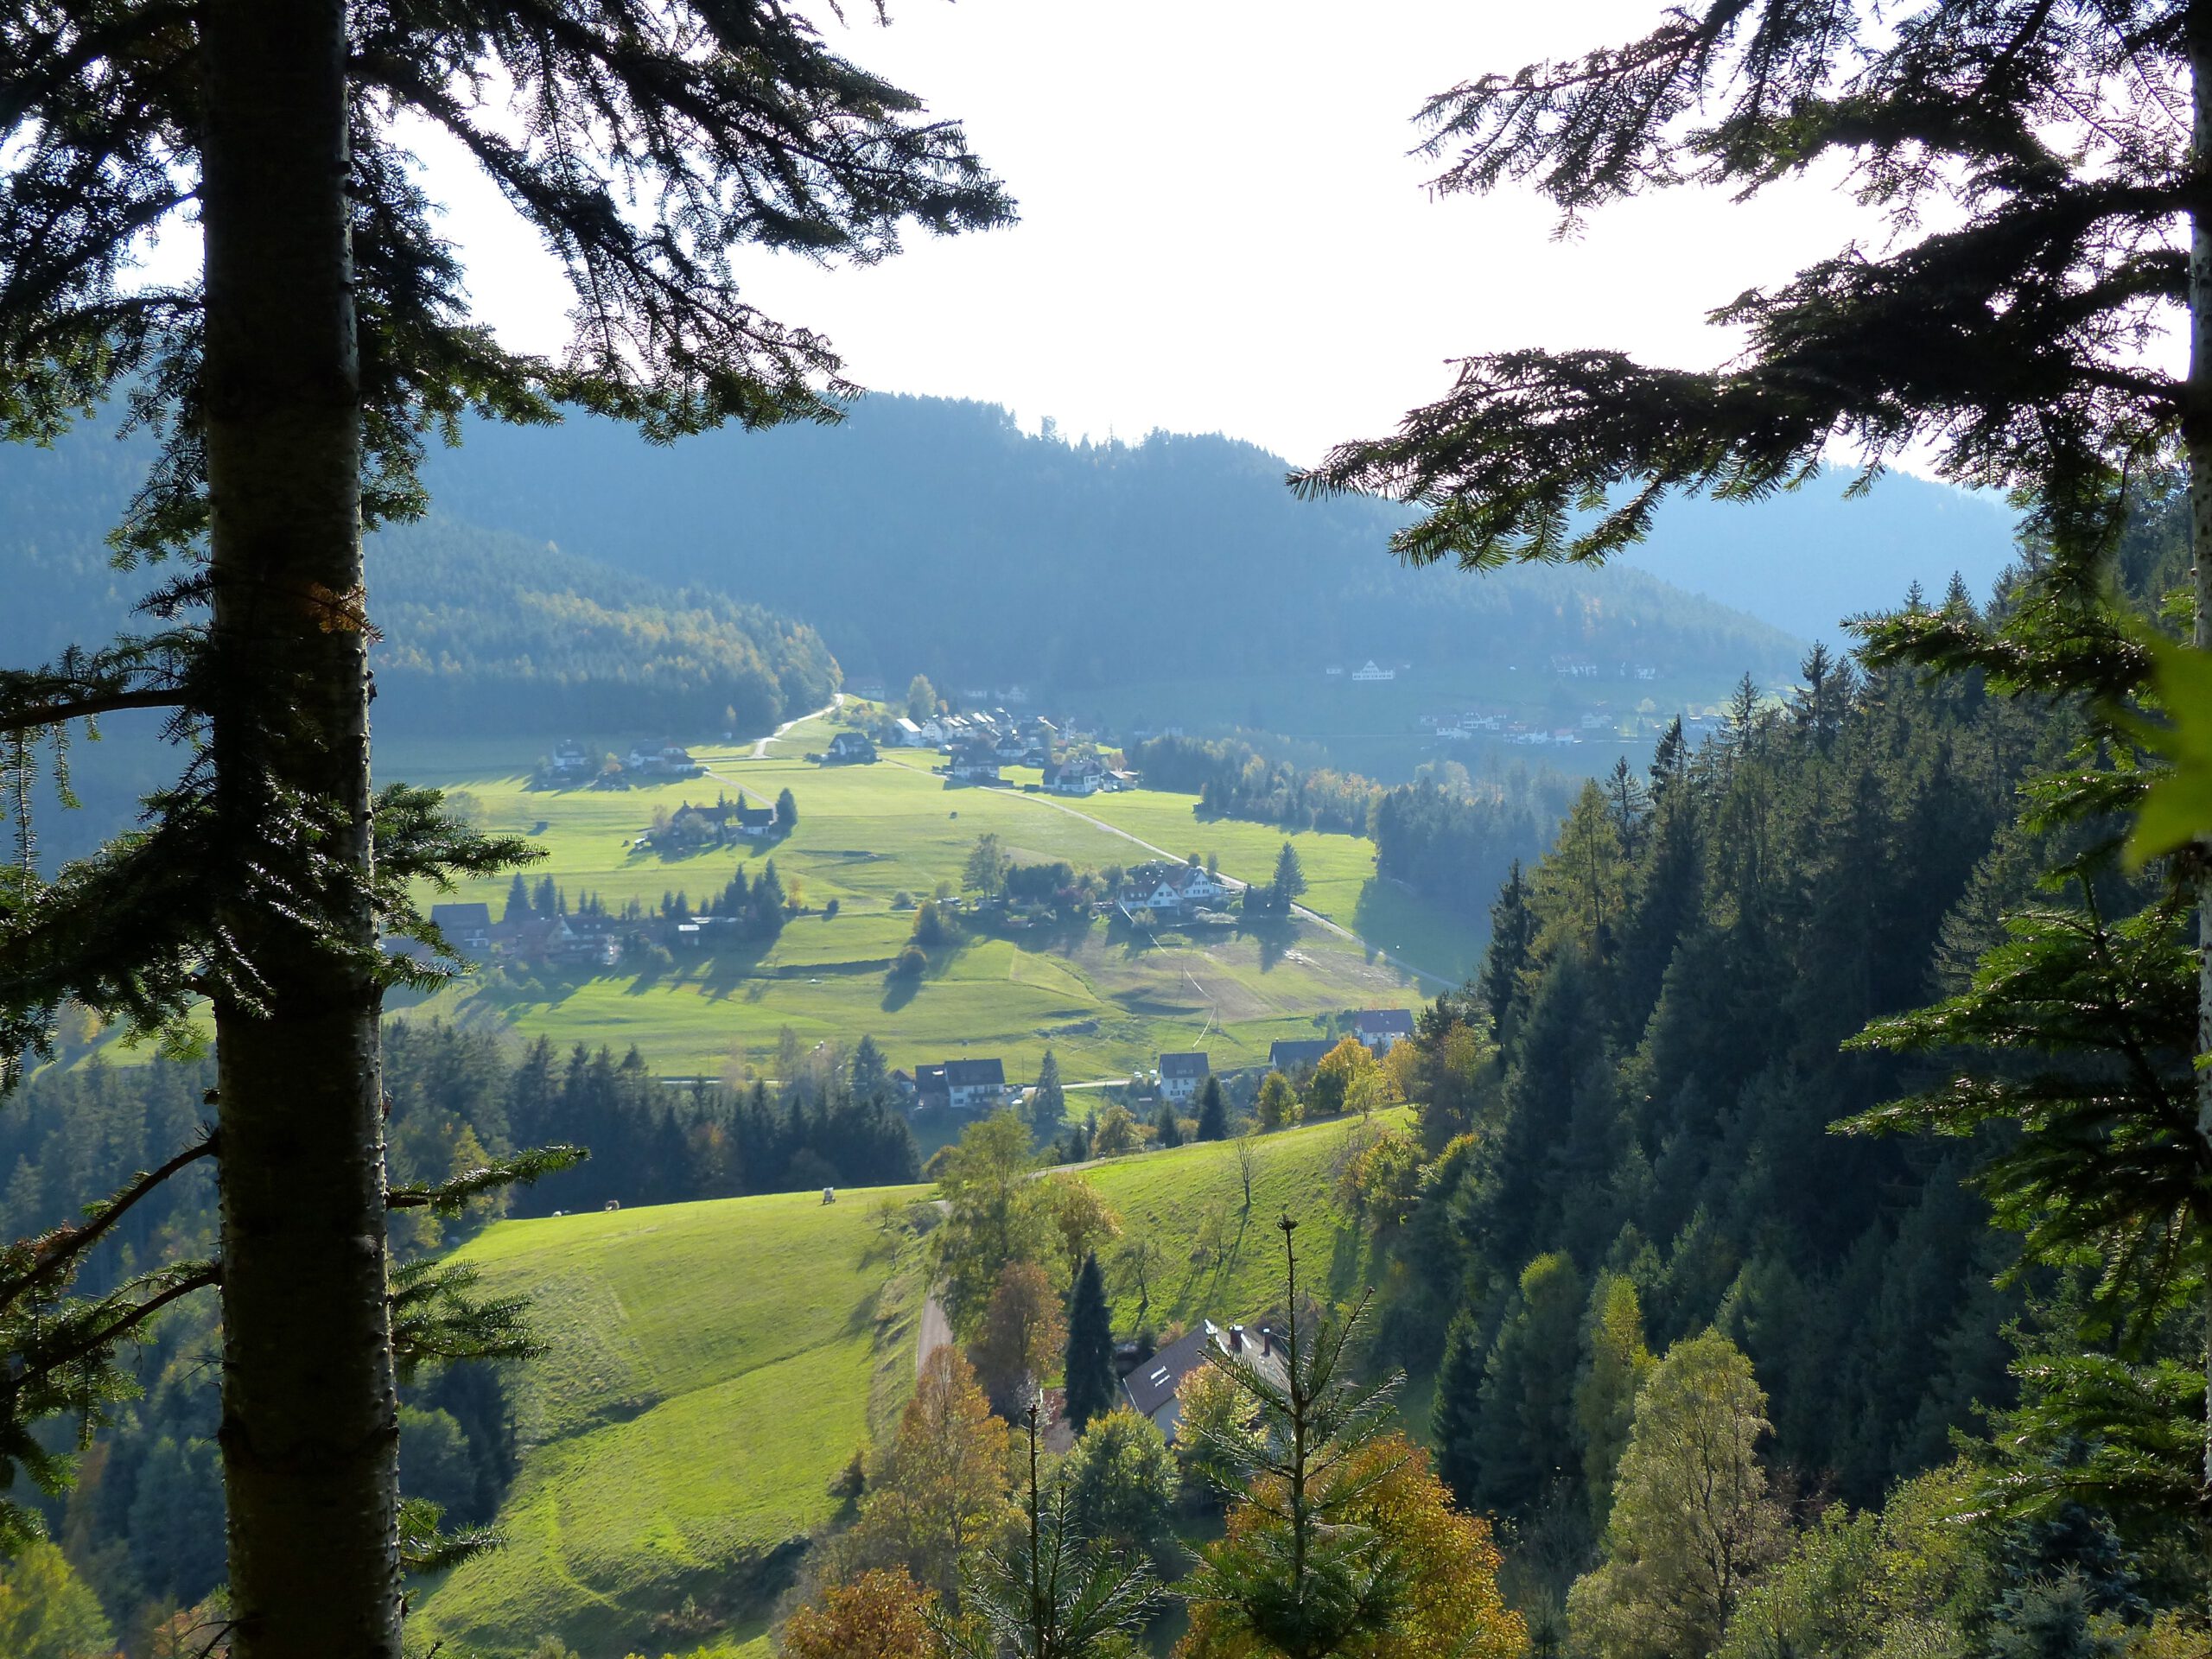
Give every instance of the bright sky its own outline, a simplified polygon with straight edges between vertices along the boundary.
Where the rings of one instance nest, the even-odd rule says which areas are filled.
[[[1002,402],[1028,426],[1050,415],[1068,435],[1219,429],[1304,462],[1332,441],[1376,433],[1448,385],[1447,358],[1522,345],[1618,346],[1667,365],[1705,366],[1729,354],[1731,340],[1702,321],[1708,309],[1879,227],[1829,182],[1799,181],[1743,207],[1713,193],[1674,192],[1606,210],[1571,243],[1552,239],[1556,214],[1527,192],[1430,200],[1421,186],[1436,168],[1408,155],[1421,100],[1457,80],[1640,34],[1660,16],[1658,0],[1568,0],[1537,7],[1490,0],[895,0],[892,28],[868,22],[868,0],[849,0],[842,49],[966,124],[973,143],[1021,201],[1021,223],[1001,232],[912,243],[874,269],[825,270],[761,253],[741,265],[741,283],[773,316],[826,332],[866,387]],[[427,187],[467,251],[478,306],[512,344],[550,351],[563,339],[565,292],[554,269],[496,194],[447,152],[426,148]]]

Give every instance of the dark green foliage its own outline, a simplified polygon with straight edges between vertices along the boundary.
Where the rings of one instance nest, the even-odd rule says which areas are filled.
[[[2135,227],[2183,212],[2187,125],[2119,88],[2188,80],[2181,11],[2121,12],[2080,0],[2012,13],[1928,5],[1894,18],[1871,7],[1716,0],[1675,14],[1631,46],[1466,83],[1433,99],[1425,112],[1445,191],[1484,191],[1508,180],[1531,180],[1572,219],[1615,199],[1688,179],[1750,190],[1827,157],[1855,160],[1903,235],[1878,257],[1855,248],[1815,264],[1777,288],[1745,291],[1719,315],[1748,334],[1748,350],[1725,369],[1703,373],[1651,368],[1612,351],[1518,351],[1465,360],[1450,395],[1409,415],[1393,438],[1344,446],[1300,481],[1307,490],[1377,489],[1430,509],[1395,545],[1416,562],[1454,555],[1471,567],[1521,558],[1601,557],[1642,537],[1660,499],[1675,489],[1747,500],[1807,476],[1838,442],[1879,459],[1932,436],[1947,476],[2070,493],[2119,453],[2147,458],[2179,416],[2179,382],[2143,365],[2132,348],[2143,315],[2171,314],[2186,293],[2182,254]],[[2110,100],[2126,107],[2075,148],[2056,149],[2044,136],[2056,112]],[[1956,228],[1927,229],[1931,196],[1966,209]]]
[[[2018,1295],[1990,1287],[2008,1252],[1960,1180],[1973,1158],[1831,1135],[1832,1122],[1891,1098],[1914,1075],[1898,1058],[1836,1052],[1866,1022],[1923,1001],[1952,914],[1976,887],[2032,753],[2061,748],[2081,728],[2069,709],[2029,712],[1964,687],[1878,666],[1828,676],[1819,719],[1754,704],[1727,734],[1696,748],[1665,741],[1642,791],[1606,790],[1587,835],[1611,838],[1612,879],[1594,931],[1578,849],[1564,847],[1497,890],[1491,951],[1475,985],[1425,1015],[1415,1038],[1434,1071],[1459,1027],[1501,1027],[1498,1091],[1473,1102],[1472,1145],[1439,1164],[1402,1248],[1420,1300],[1391,1324],[1445,1363],[1436,1407],[1440,1467],[1454,1485],[1530,1521],[1554,1469],[1581,1470],[1581,1429],[1530,1403],[1535,1377],[1584,1363],[1573,1311],[1533,1371],[1518,1357],[1529,1335],[1516,1281],[1531,1260],[1557,1252],[1585,1284],[1607,1268],[1634,1282],[1655,1349],[1716,1323],[1745,1348],[1770,1398],[1778,1460],[1827,1472],[1849,1502],[1874,1503],[1894,1480],[1944,1456],[1948,1429],[2009,1395],[2008,1353],[1997,1332]]]
[[[1474,1507],[1482,1466],[1478,1450],[1487,1343],[1471,1310],[1463,1308],[1454,1316],[1446,1340],[1432,1407],[1430,1434],[1436,1449],[1437,1470],[1463,1506]]]
[[[1058,1475],[1068,1486],[1070,1517],[1079,1534],[1087,1540],[1115,1550],[1158,1560],[1173,1548],[1173,1506],[1179,1478],[1177,1465],[1159,1428],[1131,1409],[1120,1408],[1091,1421],[1071,1448]]]
[[[645,448],[615,423],[577,419],[550,429],[467,427],[457,456],[432,456],[426,472],[442,511],[603,560],[676,588],[736,591],[820,627],[849,674],[882,674],[901,687],[918,664],[938,688],[976,683],[979,664],[1065,694],[1189,674],[1190,644],[1160,630],[1145,594],[1186,582],[1216,592],[1268,591],[1275,610],[1266,627],[1218,629],[1205,645],[1209,676],[1313,675],[1317,695],[1325,662],[1372,654],[1440,665],[1486,661],[1503,638],[1526,643],[1525,665],[1555,652],[1675,662],[1717,677],[1754,664],[1764,675],[1794,661],[1795,645],[1779,631],[1629,569],[1594,584],[1582,572],[1540,570],[1449,589],[1361,559],[1406,521],[1403,511],[1371,502],[1297,503],[1282,489],[1283,461],[1249,444],[1217,435],[1155,435],[1141,442],[1075,442],[1021,432],[1011,411],[993,405],[877,394],[855,404],[834,431],[793,426],[753,437],[712,435],[670,448]],[[1036,525],[1061,524],[1058,559],[1035,557]],[[915,586],[918,569],[959,569],[963,582]]]
[[[1056,1478],[1046,1491],[1039,1478],[1037,1408],[1027,1409],[1028,1470],[1022,1533],[1012,1549],[988,1553],[980,1569],[963,1574],[960,1601],[963,1621],[939,1616],[939,1632],[949,1651],[969,1659],[1085,1659],[1141,1627],[1160,1592],[1143,1557],[1109,1551],[1083,1533],[1076,1518],[1071,1483]]]
[[[1391,791],[1377,803],[1373,818],[1378,874],[1404,881],[1433,902],[1447,906],[1474,921],[1482,918],[1484,899],[1520,864],[1535,860],[1548,839],[1550,826],[1562,816],[1580,783],[1546,772],[1532,782],[1520,779],[1512,791],[1497,787],[1472,796],[1450,792],[1428,781]]]
[[[1226,1106],[1219,1077],[1210,1074],[1202,1090],[1196,1125],[1196,1139],[1201,1141],[1217,1141],[1227,1138],[1228,1128]]]
[[[1517,1298],[1489,1349],[1476,1408],[1465,1427],[1466,1439],[1452,1448],[1450,1466],[1467,1482],[1471,1506],[1493,1513],[1532,1514],[1554,1485],[1572,1478],[1580,1466],[1573,1410],[1574,1381],[1579,1364],[1585,1287],[1571,1260],[1557,1254],[1538,1257],[1521,1275]]]
[[[1066,1418],[1078,1435],[1092,1421],[1112,1408],[1120,1395],[1115,1369],[1109,1312],[1101,1270],[1094,1252],[1087,1255],[1070,1298],[1065,1369]]]
[[[1039,1137],[1049,1139],[1060,1127],[1065,1117],[1065,1098],[1057,1058],[1049,1047],[1044,1055],[1029,1102],[1032,1128]]]
[[[777,830],[779,834],[787,835],[796,829],[798,822],[798,813],[795,799],[790,789],[786,787],[779,790],[774,805]]]
[[[1166,1148],[1179,1147],[1184,1142],[1179,1122],[1173,1102],[1162,1100],[1154,1114],[1152,1122],[1158,1145]]]

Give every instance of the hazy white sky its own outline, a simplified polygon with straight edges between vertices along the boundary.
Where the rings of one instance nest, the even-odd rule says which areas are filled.
[[[1448,357],[1522,345],[1619,346],[1671,365],[1704,365],[1732,346],[1703,315],[1753,283],[1775,280],[1874,225],[1831,181],[1791,184],[1744,207],[1719,195],[1676,191],[1605,211],[1573,242],[1552,239],[1555,214],[1529,194],[1429,200],[1410,118],[1425,96],[1459,79],[1641,33],[1660,15],[1656,0],[1569,0],[1547,6],[1484,0],[894,0],[893,26],[877,28],[859,0],[835,36],[849,54],[966,123],[974,144],[1021,201],[1021,223],[989,235],[912,240],[900,256],[870,270],[823,270],[760,253],[741,265],[741,283],[772,315],[828,333],[864,386],[1000,401],[1031,426],[1052,415],[1069,434],[1220,429],[1304,461],[1333,440],[1373,433],[1448,385]],[[562,337],[565,289],[497,194],[434,147],[426,184],[467,252],[478,305],[514,344],[551,350]]]
[[[1524,346],[1618,347],[1655,364],[1702,368],[1726,359],[1738,341],[1703,321],[1711,309],[1852,243],[1884,249],[1888,227],[1853,200],[1840,168],[1827,167],[1740,203],[1717,191],[1672,190],[1604,209],[1570,241],[1556,238],[1557,213],[1525,188],[1438,200],[1423,188],[1440,165],[1408,154],[1421,137],[1412,118],[1426,97],[1459,81],[1638,37],[1664,15],[1664,0],[893,0],[890,27],[874,22],[871,0],[846,0],[847,22],[828,17],[826,0],[798,0],[850,57],[924,97],[933,113],[957,119],[1020,203],[1021,223],[997,233],[911,241],[906,251],[872,269],[828,269],[755,250],[739,257],[740,287],[772,317],[826,334],[862,386],[1003,403],[1031,429],[1049,415],[1066,434],[1135,438],[1154,429],[1227,432],[1306,463],[1334,441],[1376,435],[1450,386],[1452,358]],[[425,186],[465,254],[478,313],[515,346],[551,353],[566,340],[567,285],[534,238],[448,139],[417,126]],[[198,264],[197,232],[180,225],[150,251],[149,276],[171,281]],[[2186,343],[2170,327],[2151,354],[2177,371]]]

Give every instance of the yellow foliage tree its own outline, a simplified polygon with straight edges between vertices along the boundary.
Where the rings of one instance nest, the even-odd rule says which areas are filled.
[[[858,1520],[828,1554],[826,1577],[854,1582],[868,1569],[899,1567],[923,1586],[948,1599],[955,1597],[961,1571],[1005,1535],[1017,1516],[1011,1498],[1011,1444],[1005,1425],[994,1417],[967,1359],[950,1344],[930,1355],[890,1444],[877,1459]]]
[[[1424,1452],[1398,1433],[1381,1436],[1331,1470],[1328,1481],[1357,1495],[1340,1512],[1344,1523],[1370,1529],[1398,1560],[1408,1586],[1405,1600],[1390,1627],[1345,1652],[1344,1659],[1518,1659],[1529,1650],[1528,1631],[1521,1616],[1506,1606],[1497,1581],[1502,1559],[1487,1521],[1457,1510]],[[1174,1659],[1268,1659],[1249,1637],[1228,1629],[1217,1609],[1204,1601],[1193,1605],[1190,1629],[1174,1649]],[[1233,1541],[1274,1524],[1271,1494],[1259,1491],[1232,1511],[1227,1529]]]
[[[930,1659],[939,1651],[927,1618],[936,1597],[916,1585],[902,1568],[871,1569],[849,1585],[830,1586],[819,1607],[803,1607],[792,1615],[781,1633],[779,1650],[785,1659]]]

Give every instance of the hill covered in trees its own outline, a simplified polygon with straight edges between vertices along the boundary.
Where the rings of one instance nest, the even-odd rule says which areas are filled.
[[[837,664],[812,628],[734,597],[730,586],[680,590],[518,537],[438,517],[378,532],[369,549],[378,729],[405,734],[467,730],[543,737],[573,729],[646,734],[720,729],[760,730],[826,702],[838,683]],[[45,450],[0,448],[0,582],[38,601],[0,608],[0,660],[29,664],[131,625],[132,607],[174,570],[112,569],[104,537],[124,512],[150,446],[81,431]]]
[[[1747,668],[1764,676],[1795,662],[1796,645],[1783,631],[1634,570],[1519,569],[1484,580],[1402,571],[1375,556],[1404,512],[1376,500],[1300,503],[1284,486],[1285,462],[1255,446],[1221,436],[1154,434],[1136,443],[1076,443],[1022,432],[1002,407],[944,399],[880,396],[855,404],[841,426],[717,433],[655,448],[616,424],[580,418],[556,428],[469,428],[464,447],[431,458],[431,486],[446,510],[675,584],[723,583],[815,622],[852,674],[927,672],[942,684],[1038,683],[1065,696],[1138,680],[1306,671],[1372,658],[1433,665],[1503,653],[1533,666],[1552,652],[1653,662],[1730,681]]]

